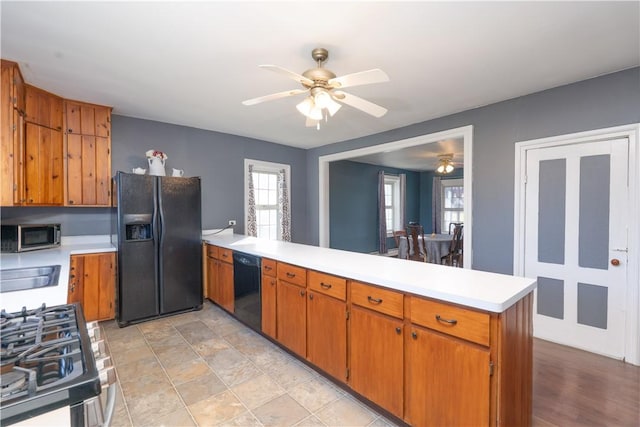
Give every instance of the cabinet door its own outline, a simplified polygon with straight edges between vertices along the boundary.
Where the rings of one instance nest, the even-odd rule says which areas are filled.
[[[110,142],[109,138],[71,134],[67,134],[67,205],[109,206],[111,201],[110,180],[111,159],[110,152]]]
[[[276,331],[276,298],[277,279],[269,274],[262,274],[261,295],[261,302],[262,332],[267,335],[275,339],[277,338]]]
[[[220,294],[219,304],[225,309],[231,313],[234,313],[234,296],[233,273],[233,264],[225,262],[219,261],[218,268],[218,286]]]
[[[473,426],[485,426],[489,424],[490,392],[490,359],[488,349],[451,337],[444,336],[424,328],[412,326],[411,337],[408,341],[408,358],[407,371],[408,391],[407,414],[406,421],[415,426],[466,425]]]
[[[346,303],[340,300],[309,289],[307,304],[307,358],[310,362],[340,381],[346,382],[347,354],[347,332]]]
[[[277,284],[277,313],[276,317],[277,327],[277,337],[278,341],[291,350],[302,357],[306,357],[306,289],[297,285],[278,279]]]
[[[68,135],[74,134],[78,135],[110,137],[110,114],[111,108],[97,105],[74,101],[66,100],[64,106],[65,110],[66,122],[65,130]]]
[[[23,172],[24,126],[23,118],[24,106],[24,82],[16,64],[2,59],[1,64],[0,92],[2,96],[0,98],[0,206],[7,206],[18,205],[22,203],[23,195],[23,184],[22,180]]]
[[[350,334],[349,383],[354,390],[400,418],[403,416],[403,376],[404,372],[403,347],[403,321],[352,305],[350,320]]]
[[[83,299],[84,299],[83,290],[83,283],[82,279],[84,275],[84,264],[82,256],[70,256],[70,270],[69,279],[68,296],[67,303],[77,303],[84,304]]]
[[[207,272],[206,276],[207,280],[206,286],[207,288],[207,297],[212,301],[219,303],[220,296],[217,284],[218,276],[218,271],[217,260],[211,257],[206,257],[207,268]]]
[[[27,123],[31,123],[57,130],[62,132],[63,112],[63,99],[55,95],[38,88],[29,85],[25,85],[25,106],[26,112],[25,119]]]
[[[25,134],[25,196],[27,204],[61,205],[63,200],[63,194],[62,175],[63,171],[62,152],[62,132],[34,124],[27,123]]]
[[[75,269],[75,279],[78,280],[76,288],[81,288],[81,295],[74,296],[74,300],[81,299],[86,321],[114,319],[115,315],[115,308],[114,304],[115,294],[115,253],[102,253],[99,254],[75,255],[71,257],[71,267]]]

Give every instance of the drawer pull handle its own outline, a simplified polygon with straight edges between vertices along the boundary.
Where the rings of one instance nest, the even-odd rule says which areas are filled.
[[[227,258],[228,257],[227,253],[223,253],[222,256],[223,258]]]
[[[268,266],[264,266],[264,269],[267,271],[271,271],[272,269],[272,267]]]
[[[445,319],[440,316],[441,315],[436,315],[435,317],[437,321],[443,322],[451,325],[455,325],[457,324],[457,320],[455,319]]]
[[[320,285],[323,289],[327,289],[327,290],[331,288],[333,286],[330,284],[326,284],[323,282],[321,282]]]
[[[292,278],[296,276],[296,274],[295,273],[287,272],[286,275],[287,277]]]
[[[378,304],[382,303],[383,300],[378,298],[374,298],[370,296],[368,296],[368,301],[373,304]]]

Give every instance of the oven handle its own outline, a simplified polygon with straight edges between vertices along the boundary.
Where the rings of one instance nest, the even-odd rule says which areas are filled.
[[[114,383],[109,385],[107,392],[106,407],[104,411],[104,420],[103,427],[108,427],[110,426],[115,409],[116,399],[116,384]]]

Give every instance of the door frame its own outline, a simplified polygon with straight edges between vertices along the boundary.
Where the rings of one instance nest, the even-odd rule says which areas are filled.
[[[627,267],[626,300],[624,356],[623,360],[635,365],[640,365],[640,283],[640,222],[632,219],[640,217],[640,153],[638,145],[640,138],[640,123],[626,125],[543,138],[516,142],[515,147],[514,198],[514,275],[519,276],[524,275],[525,257],[525,212],[526,156],[528,150],[558,146],[577,144],[598,140],[604,140],[620,138],[629,138],[629,217]]]
[[[319,247],[329,247],[330,243],[329,171],[330,162],[349,159],[355,157],[432,143],[451,138],[463,138],[464,158],[463,164],[464,170],[464,191],[465,195],[464,206],[464,226],[465,234],[463,244],[464,256],[463,260],[464,268],[471,268],[473,259],[472,206],[473,189],[472,184],[473,124],[447,130],[389,142],[381,144],[319,156],[318,160],[319,174]]]

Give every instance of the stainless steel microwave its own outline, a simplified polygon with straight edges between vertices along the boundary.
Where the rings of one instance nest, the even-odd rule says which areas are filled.
[[[0,234],[1,240],[1,252],[20,252],[59,247],[61,242],[61,228],[60,224],[17,224],[15,225],[2,225]]]

